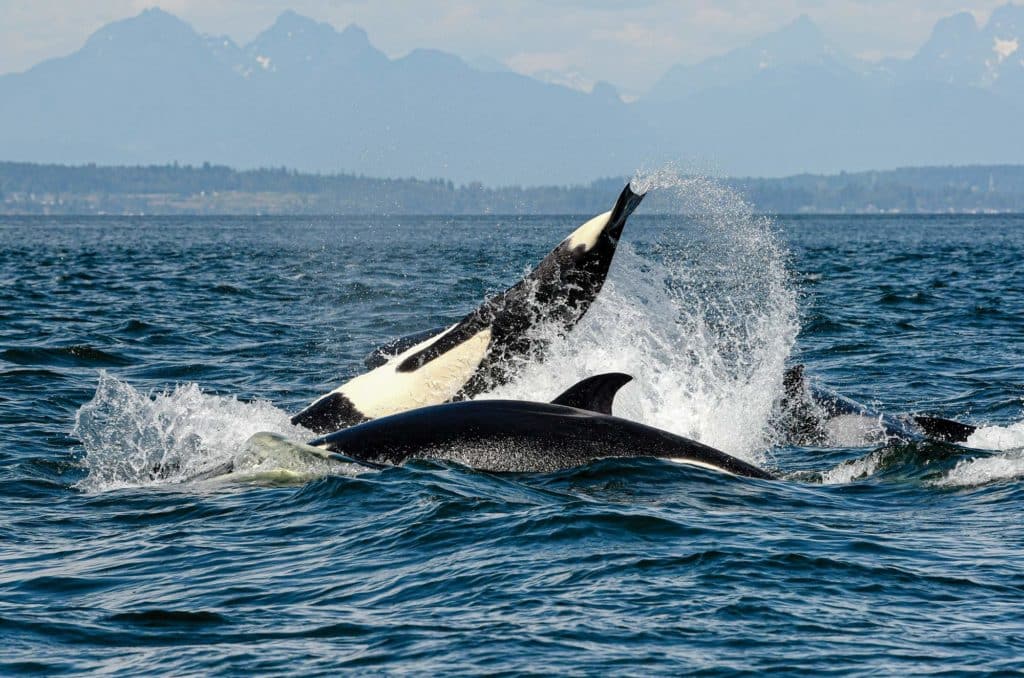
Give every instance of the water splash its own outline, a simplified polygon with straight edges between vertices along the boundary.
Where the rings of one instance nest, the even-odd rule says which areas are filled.
[[[1024,421],[1019,421],[1007,426],[986,426],[978,428],[966,441],[965,445],[972,448],[999,451],[1004,453],[990,456],[967,459],[960,462],[944,477],[934,484],[939,486],[952,487],[973,487],[1001,481],[1024,477]]]
[[[1009,480],[1024,477],[1024,449],[1020,449],[1003,454],[986,457],[971,458],[961,461],[941,479],[933,484],[943,487],[975,487],[1005,480]]]
[[[615,413],[695,439],[762,465],[772,441],[769,423],[775,401],[781,393],[784,367],[799,330],[797,297],[788,268],[788,255],[770,218],[755,215],[737,193],[708,178],[683,176],[668,167],[634,177],[630,184],[637,191],[650,191],[680,215],[665,229],[650,252],[643,254],[622,242],[606,286],[585,319],[568,336],[551,338],[551,350],[545,362],[522,365],[518,379],[483,396],[548,400],[573,383],[598,372],[621,371],[636,377],[617,400]]]
[[[847,484],[859,480],[865,479],[875,474],[882,466],[890,450],[883,448],[874,451],[860,458],[847,460],[842,462],[834,467],[821,473],[820,478],[820,483],[826,485]]]
[[[954,455],[960,459],[949,469],[942,472],[940,478],[928,480],[926,484],[937,487],[975,487],[1024,477],[1024,420],[1005,427],[995,426],[981,427],[964,443],[964,447],[982,450],[994,450],[996,454],[972,455],[969,449],[950,447],[950,451],[960,450]],[[908,448],[916,458],[912,462],[920,474],[931,473],[937,464],[943,464],[941,455],[936,455],[934,450],[927,447],[928,443],[913,443],[909,448],[886,446],[875,450],[860,458],[843,461],[832,469],[822,472],[820,482],[824,484],[842,484],[874,476],[899,460]]]
[[[1024,449],[1024,419],[1008,426],[987,426],[979,427],[965,442],[965,446],[979,449],[1000,450],[1009,450]]]
[[[94,397],[77,411],[73,433],[81,442],[86,452],[83,463],[89,474],[77,486],[87,492],[145,485],[181,482],[218,465],[245,458],[247,438],[258,431],[271,431],[302,440],[309,432],[290,424],[288,414],[267,402],[246,403],[231,397],[206,394],[194,383],[178,385],[171,391],[148,395],[102,371]]]

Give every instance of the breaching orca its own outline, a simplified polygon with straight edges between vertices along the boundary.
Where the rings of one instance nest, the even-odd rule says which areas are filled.
[[[851,399],[811,383],[805,378],[803,365],[796,365],[786,370],[784,378],[784,395],[779,405],[776,427],[786,444],[822,446],[848,446],[852,447],[896,441],[911,442],[926,440],[954,443],[964,443],[977,427],[951,420],[927,415],[892,415],[876,411]]]
[[[419,408],[368,421],[311,441],[307,444],[369,465],[398,465],[410,459],[446,460],[487,472],[550,472],[576,467],[604,458],[659,458],[752,478],[773,479],[771,473],[713,448],[669,432],[612,415],[611,406],[616,392],[632,378],[626,374],[613,373],[595,376],[578,383],[550,403],[504,400],[483,400],[456,402]]]
[[[292,418],[292,422],[320,434],[368,420],[423,406],[466,399],[509,380],[510,358],[540,356],[545,346],[531,329],[549,322],[568,332],[584,315],[602,288],[626,220],[643,199],[627,185],[610,211],[588,220],[557,246],[533,271],[505,292],[490,299],[448,328],[433,330],[393,342],[368,358],[368,365],[373,368],[318,399]],[[396,354],[385,358],[385,352]]]

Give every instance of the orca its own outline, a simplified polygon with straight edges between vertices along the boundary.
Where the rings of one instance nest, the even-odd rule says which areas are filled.
[[[774,479],[772,473],[706,445],[675,434],[613,415],[611,409],[615,393],[632,378],[619,372],[593,376],[573,386],[550,403],[510,400],[486,400],[464,401],[422,407],[368,421],[310,441],[308,445],[367,465],[398,466],[411,459],[451,461],[481,471],[500,473],[539,473],[565,470],[608,458],[658,458],[751,478]]]
[[[546,344],[534,330],[539,325],[553,323],[561,332],[569,331],[585,314],[603,286],[625,223],[645,195],[634,193],[627,184],[612,209],[585,222],[549,253],[532,272],[501,294],[488,299],[453,325],[397,340],[373,353],[367,363],[371,370],[357,376],[317,400],[291,418],[292,423],[322,434],[362,422],[423,406],[467,399],[510,380],[516,358],[542,358]]]
[[[806,379],[804,366],[798,364],[787,369],[784,376],[784,394],[779,404],[775,427],[786,444],[829,447],[834,446],[847,446],[852,447],[893,442],[917,442],[928,440],[950,443],[963,443],[975,432],[976,426],[934,416],[918,414],[894,415],[880,412],[839,394],[812,383]]]

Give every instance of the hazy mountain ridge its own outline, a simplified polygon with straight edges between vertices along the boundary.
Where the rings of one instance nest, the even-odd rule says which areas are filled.
[[[1024,53],[1014,45],[1024,44],[1024,7],[1010,4],[995,11],[985,26],[979,27],[971,14],[959,14],[939,22],[925,45],[911,59],[868,64],[841,52],[806,16],[744,48],[693,65],[673,67],[637,105],[660,138],[680,138],[680,120],[701,133],[686,136],[688,152],[699,157],[715,158],[723,171],[734,174],[771,175],[925,165],[1013,163],[1024,157],[1024,138],[1018,121],[1024,116]]]
[[[287,11],[248,45],[238,46],[230,38],[198,35],[188,24],[158,9],[101,28],[74,54],[42,63],[24,73],[0,76],[0,145],[7,160],[116,164],[213,161],[240,167],[289,166],[308,171],[347,171],[379,176],[440,176],[460,182],[511,183],[577,183],[671,160],[691,161],[733,175],[777,175],[901,166],[1015,162],[1024,157],[1024,136],[1019,131],[1024,106],[1024,7],[1006,4],[982,27],[969,15],[956,15],[938,23],[931,37],[913,58],[871,65],[845,55],[806,16],[744,47],[694,65],[672,67],[645,97],[624,104],[613,86],[603,82],[588,94],[490,66],[478,70],[452,54],[420,49],[394,60],[375,48],[366,32],[354,25],[341,30]]]
[[[749,45],[692,65],[675,65],[653,87],[647,99],[678,100],[706,89],[729,87],[745,84],[763,74],[797,69],[827,72],[838,78],[854,78],[879,85],[933,82],[992,90],[1015,97],[1024,96],[1024,89],[1010,88],[1007,84],[1022,84],[1018,79],[1024,71],[1024,6],[1008,4],[994,10],[987,23],[979,26],[971,13],[962,12],[940,20],[923,46],[909,59],[890,58],[875,64],[852,57],[837,46],[805,15],[779,30],[757,39]]]
[[[712,57],[693,65],[680,64],[670,68],[645,97],[646,101],[662,101],[677,102],[708,89],[734,86],[753,79],[765,72],[809,67],[818,68],[842,76],[860,71],[855,61],[830,42],[817,26],[805,14],[778,31],[766,35],[745,46],[719,56]]]
[[[514,73],[475,71],[457,57],[433,50],[418,50],[393,61],[371,46],[363,30],[351,26],[341,32],[288,11],[250,44],[240,48],[227,38],[202,38],[182,21],[160,10],[148,10],[138,16],[103,27],[74,55],[45,62],[24,73],[0,77],[0,147],[10,160],[107,163],[111,164],[213,160],[243,167],[287,165],[309,170],[348,170],[378,175],[435,176],[493,181],[531,174],[539,181],[617,173],[637,162],[622,155],[643,138],[623,105],[607,105],[605,98],[542,83]]]
[[[1003,94],[1020,102],[1024,101],[1024,6],[1006,5],[996,9],[985,26],[978,26],[970,13],[960,13],[939,22],[929,40],[914,57],[903,64],[899,74],[906,79],[924,79],[987,89]]]

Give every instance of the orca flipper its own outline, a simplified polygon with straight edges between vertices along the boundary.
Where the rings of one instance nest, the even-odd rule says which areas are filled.
[[[961,423],[956,421],[933,416],[915,415],[913,420],[924,432],[927,437],[941,442],[958,443],[963,443],[977,430],[976,426]]]
[[[384,364],[391,358],[426,340],[431,337],[443,333],[451,324],[444,326],[423,331],[395,339],[374,349],[364,357],[363,362],[368,369],[374,369]]]
[[[612,406],[615,396],[620,388],[633,379],[631,376],[623,373],[607,373],[590,377],[579,382],[568,389],[552,401],[552,404],[566,406],[595,412],[607,415],[612,415]]]

